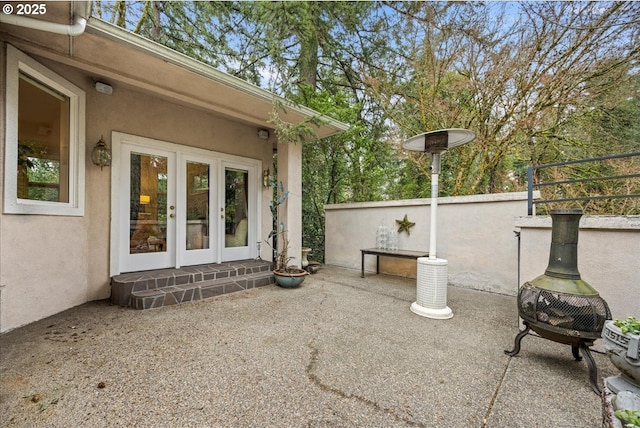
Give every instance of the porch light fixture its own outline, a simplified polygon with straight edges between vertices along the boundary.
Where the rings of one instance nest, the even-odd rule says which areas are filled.
[[[111,166],[111,151],[107,146],[102,135],[100,139],[96,144],[93,149],[91,153],[91,158],[94,165],[100,166],[101,170],[105,166]]]
[[[110,95],[113,93],[113,89],[111,85],[108,84],[103,82],[97,81],[95,84],[95,88],[97,92],[108,95]]]
[[[263,187],[267,188],[268,187],[270,186],[269,179],[270,181],[270,169],[265,169],[267,170],[263,170],[262,177],[262,181]]]
[[[263,140],[268,140],[270,135],[269,131],[266,129],[258,129],[257,134],[258,138],[262,139]]]
[[[431,191],[430,238],[429,257],[417,258],[417,299],[411,306],[411,311],[418,315],[430,318],[441,319],[448,319],[453,317],[453,313],[447,305],[447,278],[448,260],[436,258],[436,231],[438,184],[438,177],[440,170],[441,154],[452,148],[471,142],[476,137],[474,132],[463,129],[445,129],[423,133],[410,138],[403,143],[403,149],[421,152],[430,154]]]

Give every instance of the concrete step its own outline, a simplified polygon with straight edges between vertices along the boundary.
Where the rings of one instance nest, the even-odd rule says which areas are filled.
[[[221,279],[209,280],[179,285],[170,286],[144,291],[135,291],[131,293],[131,297],[130,306],[136,309],[149,309],[201,300],[238,291],[269,285],[275,283],[275,279],[272,271],[253,274],[248,274]]]
[[[134,307],[140,309],[145,309],[197,300],[218,295],[275,283],[273,276],[271,263],[259,260],[245,260],[218,264],[212,264],[192,266],[175,269],[166,269],[126,273],[111,278],[111,301],[114,305]]]

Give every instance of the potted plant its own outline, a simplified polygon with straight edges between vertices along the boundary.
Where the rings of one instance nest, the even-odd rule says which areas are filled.
[[[289,242],[287,235],[287,231],[283,222],[279,222],[276,226],[276,229],[271,231],[267,240],[267,244],[271,246],[275,251],[274,256],[275,268],[273,271],[276,282],[279,286],[286,288],[292,288],[299,287],[304,280],[308,272],[295,266],[289,266],[289,262],[294,258],[288,256]],[[288,196],[289,192],[284,190],[283,183],[270,179],[270,183],[275,190],[274,197],[270,204],[270,208],[273,218],[277,221],[278,217],[279,207],[284,204]],[[273,237],[273,243],[268,241]]]
[[[624,410],[616,410],[615,413],[616,417],[621,420],[624,427],[627,428],[640,428],[640,412],[634,410],[630,410],[626,409]]]
[[[610,320],[606,321],[602,334],[606,351],[613,365],[621,371],[622,375],[622,379],[640,391],[640,320],[636,317],[630,316],[626,319],[622,320]]]
[[[640,428],[640,415],[637,409],[637,404],[640,400],[640,318],[630,316],[625,319],[607,320],[602,331],[602,336],[606,352],[614,366],[619,369],[622,375],[609,377],[605,380],[605,384],[615,399],[605,398],[605,414],[614,426],[622,426],[632,428]],[[615,421],[616,417],[620,421]]]
[[[288,257],[288,249],[289,241],[286,235],[286,230],[283,230],[280,234],[279,241],[281,241],[281,245],[277,254],[276,261],[276,267],[273,271],[276,282],[279,286],[286,288],[295,288],[300,286],[308,272],[295,266],[289,266],[288,264],[292,257]]]
[[[273,239],[273,243],[267,242],[274,251],[275,268],[273,272],[278,285],[289,288],[298,287],[303,281],[308,272],[295,266],[289,266],[289,262],[294,258],[288,256],[289,241],[284,223],[280,222],[268,237]],[[295,144],[318,138],[312,126],[320,126],[323,122],[319,116],[306,117],[302,122],[296,123],[288,122],[280,117],[279,110],[286,114],[286,105],[276,100],[268,122],[272,124],[278,143],[289,144]],[[274,189],[274,197],[270,206],[273,218],[277,223],[279,207],[285,203],[289,192],[284,190],[283,183],[269,178],[269,182]]]

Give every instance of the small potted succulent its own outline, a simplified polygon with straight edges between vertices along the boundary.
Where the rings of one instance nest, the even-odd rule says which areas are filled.
[[[606,322],[602,332],[602,337],[604,341],[604,346],[613,365],[621,371],[623,379],[640,390],[640,319],[632,315],[625,319],[609,320]]]
[[[633,410],[624,409],[626,410],[615,410],[615,416],[622,421],[624,428],[640,428],[640,412]]]
[[[605,398],[605,412],[613,427],[640,428],[640,414],[636,405],[640,400],[640,319],[630,316],[626,319],[606,320],[602,333],[605,349],[613,365],[621,372],[622,376],[613,376],[606,379],[606,385],[613,395],[614,399]]]

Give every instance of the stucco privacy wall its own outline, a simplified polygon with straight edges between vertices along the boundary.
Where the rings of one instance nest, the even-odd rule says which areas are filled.
[[[520,247],[520,284],[544,273],[547,266],[551,239],[551,219],[547,216],[522,217],[526,210],[526,193],[513,193],[443,198],[438,199],[438,217],[437,256],[448,260],[448,282],[452,285],[512,295],[516,295],[518,288],[518,244]],[[584,280],[590,283],[609,304],[614,318],[640,314],[640,217],[593,217],[585,216],[581,218],[578,251],[578,267]],[[411,235],[400,234],[400,249],[428,250],[429,240],[430,198],[383,202],[330,205],[326,206],[326,263],[360,270],[360,248],[375,247],[376,228],[381,224],[391,226],[405,215],[416,224],[411,230]],[[380,268],[386,273],[410,276],[402,259],[387,258]],[[375,272],[375,257],[366,256],[365,271]],[[520,244],[514,232],[520,230]],[[415,267],[415,261],[409,261]]]
[[[36,60],[86,91],[86,104],[85,215],[81,217],[3,215],[0,221],[1,259],[0,331],[6,331],[48,316],[87,301],[106,298],[110,295],[109,276],[110,191],[110,169],[101,170],[90,162],[91,150],[102,134],[110,147],[112,130],[184,145],[261,160],[266,169],[272,163],[272,146],[257,138],[255,127],[215,116],[207,112],[178,105],[123,85],[114,85],[113,94],[109,96],[95,92],[92,77],[73,68],[33,56]],[[1,124],[2,145],[0,153],[4,153],[4,105],[5,81],[1,78],[2,104]],[[262,189],[262,212],[267,214],[270,189]],[[270,217],[262,216],[262,231],[270,230]],[[1,62],[4,76],[5,52],[3,43]],[[270,257],[268,249],[262,248],[262,258]]]
[[[515,294],[517,289],[517,240],[514,233],[514,218],[527,212],[526,192],[438,198],[437,256],[448,260],[449,284],[506,294]],[[430,211],[431,199],[408,200],[330,205],[326,205],[326,263],[341,266],[360,269],[360,248],[376,247],[376,228],[381,225],[396,227],[395,219],[402,220],[405,214],[411,222],[415,222],[410,234],[401,233],[399,237],[399,248],[413,250],[429,250]],[[375,273],[375,256],[366,256],[365,270]],[[387,267],[403,263],[398,259],[388,259]]]
[[[640,316],[640,216],[619,217],[615,216],[584,216],[581,218],[578,242],[578,268],[583,279],[596,289],[609,305],[614,318],[625,318],[630,315]],[[545,272],[548,262],[552,220],[547,215],[537,217],[521,217],[516,219],[515,226],[521,229],[521,275],[523,282],[532,279]]]

